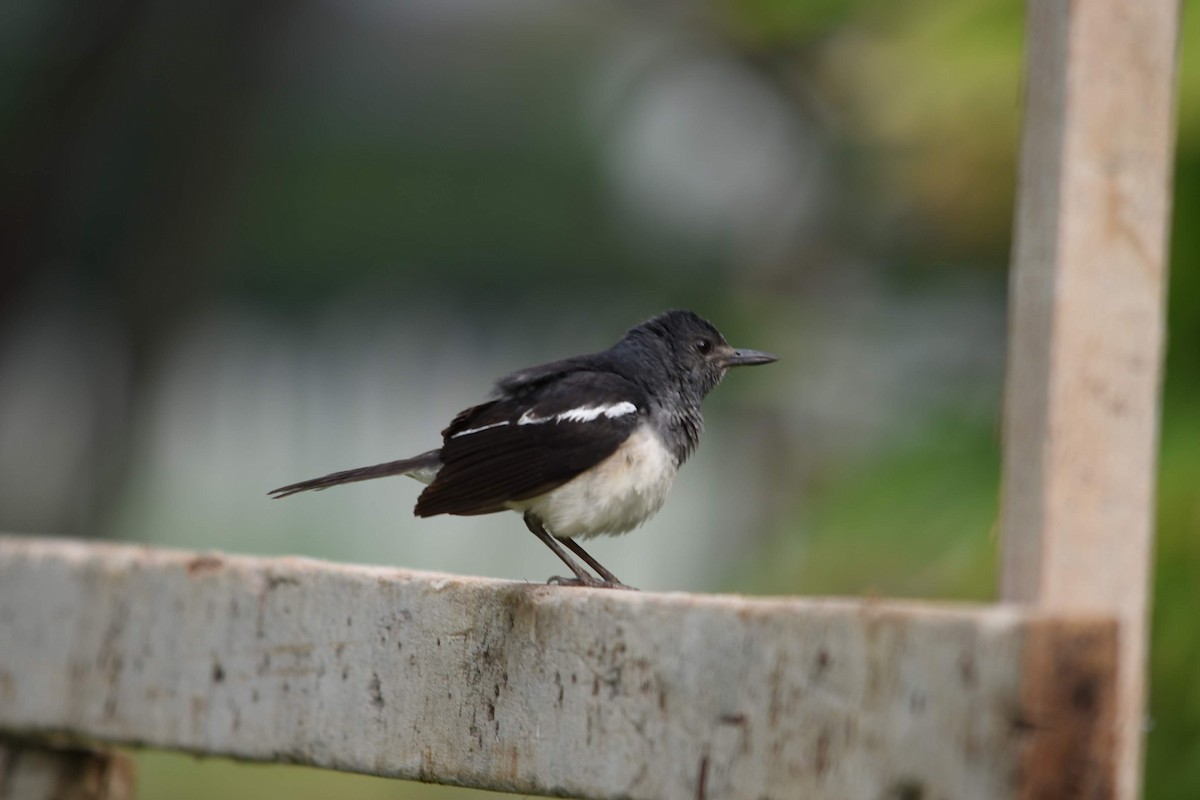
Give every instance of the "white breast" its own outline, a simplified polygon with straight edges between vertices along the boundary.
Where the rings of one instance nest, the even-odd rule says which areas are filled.
[[[533,510],[554,536],[561,538],[588,538],[599,535],[624,533],[638,526],[660,509],[673,482],[677,469],[674,459],[657,434],[647,426],[642,426],[615,452],[600,464],[554,490],[537,498],[509,506],[518,511]]]

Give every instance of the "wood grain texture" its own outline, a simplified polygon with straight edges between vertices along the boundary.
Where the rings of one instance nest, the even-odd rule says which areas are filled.
[[[1058,715],[1046,670],[1057,671],[1053,657],[1032,655],[1031,647],[1057,653],[1056,619],[1016,607],[967,607],[829,600],[751,600],[737,597],[582,590],[288,559],[259,559],[47,540],[0,538],[0,734],[137,744],[246,759],[293,762],[367,773],[538,794],[604,798],[1008,798],[1025,796],[1045,747],[1087,747],[1103,714]],[[1113,623],[1073,622],[1100,643],[1116,641]],[[1095,692],[1111,692],[1114,674],[1093,664]]]
[[[1116,676],[1118,649],[1115,620],[1106,628],[1077,619],[1041,620],[1030,627],[1026,642],[1023,693],[1021,726],[1028,732],[1028,748],[1023,761],[1019,795],[1022,800],[1055,800],[1059,798],[1087,798],[1102,800],[1114,797],[1116,772]]]
[[[14,741],[0,739],[0,800],[131,800],[134,796],[134,766],[128,757],[118,753],[80,749],[59,749]]]
[[[1174,137],[1175,80],[1179,8],[1178,0],[1029,0],[1026,114],[1022,146],[1011,290],[1010,342],[1004,435],[1002,596],[1006,600],[1034,603],[1047,609],[1114,613],[1122,620],[1121,688],[1117,711],[1120,762],[1119,797],[1137,797],[1143,715],[1147,599],[1151,558],[1164,318],[1165,269]]]

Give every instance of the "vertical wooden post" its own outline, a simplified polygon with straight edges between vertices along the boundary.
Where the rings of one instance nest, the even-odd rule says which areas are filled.
[[[1117,746],[1118,797],[1133,798],[1139,790],[1147,605],[1152,548],[1160,383],[1163,343],[1166,250],[1173,152],[1178,0],[1028,0],[1026,98],[1011,287],[1008,377],[1004,428],[1002,597],[1058,610],[1114,612],[1121,621]]]

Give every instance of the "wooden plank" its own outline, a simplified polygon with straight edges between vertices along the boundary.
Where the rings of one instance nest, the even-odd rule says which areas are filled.
[[[1114,622],[1065,620],[1017,607],[960,607],[835,600],[751,600],[737,597],[594,591],[286,559],[259,559],[0,536],[0,734],[30,737],[45,734],[324,767],[526,793],[603,798],[1035,797],[1047,752],[1088,753],[1103,769],[1106,722],[1102,699],[1085,708],[1069,705],[1081,684],[1100,699],[1114,687]],[[1082,637],[1092,657],[1054,660]],[[1068,681],[1059,662],[1076,664]]]
[[[1031,738],[1022,768],[1023,774],[1019,796],[1024,800],[1059,798],[1112,798],[1115,793],[1116,762],[1115,727],[1117,697],[1114,676],[1119,646],[1111,628],[1097,630],[1094,625],[1067,620],[1032,627],[1027,638],[1023,708],[1036,709],[1035,716],[1022,722],[1029,727]]]
[[[134,767],[130,758],[117,753],[80,749],[57,749],[12,741],[0,740],[0,800],[131,800],[134,796]]]
[[[1007,600],[1034,603],[1050,610],[1108,612],[1118,615],[1122,623],[1121,685],[1118,715],[1120,762],[1119,797],[1137,797],[1143,712],[1147,598],[1150,571],[1164,318],[1165,266],[1172,166],[1179,3],[1175,0],[1029,0],[1025,118],[1012,271],[1010,341],[1004,437],[1002,597]]]

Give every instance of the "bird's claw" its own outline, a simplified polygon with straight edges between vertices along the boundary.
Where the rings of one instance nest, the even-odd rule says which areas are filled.
[[[635,588],[618,581],[610,581],[598,579],[591,576],[582,576],[570,578],[559,576],[553,576],[546,581],[548,585],[568,586],[603,589],[614,589],[634,591],[639,591]]]

